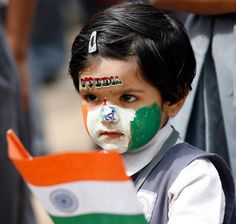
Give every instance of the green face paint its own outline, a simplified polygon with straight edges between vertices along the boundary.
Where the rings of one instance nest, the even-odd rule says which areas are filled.
[[[155,135],[159,129],[160,128],[161,120],[161,109],[157,103],[153,103],[152,105],[138,109],[136,112],[135,117],[133,121],[131,121],[131,139],[128,147],[128,151],[132,151],[133,150],[141,147],[148,143]]]

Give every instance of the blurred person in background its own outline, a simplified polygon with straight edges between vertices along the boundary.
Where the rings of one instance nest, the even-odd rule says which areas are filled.
[[[85,10],[83,17],[83,22],[86,23],[94,14],[103,10],[114,4],[121,2],[120,0],[78,0],[78,1],[82,8],[83,9]]]
[[[202,148],[209,152],[213,152],[218,154],[223,157],[231,168],[234,178],[236,184],[236,137],[235,133],[236,127],[236,36],[236,0],[230,0],[226,1],[204,0],[196,1],[190,0],[182,1],[150,0],[150,3],[160,8],[181,12],[190,13],[187,18],[185,24],[190,36],[191,41],[195,54],[197,62],[197,69],[192,92],[190,94],[182,110],[172,122],[181,133],[182,137],[189,143]],[[232,224],[236,222],[236,217],[233,218]]]
[[[45,145],[45,139],[41,120],[42,114],[40,103],[40,93],[44,85],[54,84],[60,77],[62,67],[66,62],[65,39],[67,32],[64,25],[64,19],[61,10],[62,12],[63,2],[65,5],[65,0],[38,0],[31,32],[29,52],[29,67],[31,94],[31,98],[30,105],[31,109],[30,116],[30,125],[32,141],[31,148],[33,151],[33,155],[40,155],[48,152]]]
[[[9,128],[13,129],[17,132],[27,148],[30,148],[30,137],[28,133],[29,91],[28,75],[27,52],[29,39],[30,29],[36,2],[33,0],[10,0],[9,2],[6,0],[0,0],[0,50],[1,54],[0,61],[0,222],[6,224],[35,224],[35,219],[28,190],[20,177],[17,173],[13,165],[9,160],[7,154],[6,132]]]

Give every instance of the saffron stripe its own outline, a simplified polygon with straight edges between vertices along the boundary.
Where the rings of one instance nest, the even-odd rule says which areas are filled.
[[[126,175],[123,166],[122,161],[118,153],[113,152],[109,153],[88,152],[86,153],[68,153],[38,157],[31,160],[14,160],[14,163],[21,174],[24,177],[25,181],[33,185],[40,186],[47,186],[59,184],[67,182],[71,182],[79,180],[89,180],[112,181],[123,181],[129,179]]]
[[[103,214],[87,214],[89,215],[85,215],[70,217],[62,217],[50,216],[54,223],[57,224],[147,224],[147,222],[142,214],[138,215],[123,215]]]
[[[8,146],[8,155],[25,180],[27,182],[33,185],[40,186],[47,186],[76,181],[81,180],[81,181],[86,180],[115,181],[124,181],[130,178],[126,176],[121,156],[116,152],[105,153],[97,152],[80,152],[64,153],[51,155],[41,156],[34,158],[28,153],[14,132],[12,130],[7,132]]]

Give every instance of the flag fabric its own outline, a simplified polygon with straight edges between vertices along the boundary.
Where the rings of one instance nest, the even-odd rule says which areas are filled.
[[[34,158],[30,155],[12,130],[7,132],[8,146],[8,155],[32,191],[39,200],[55,224],[148,224],[142,213],[137,200],[135,188],[130,178],[126,176],[122,160],[119,154],[115,152],[106,153],[96,152],[76,152],[56,154],[43,156],[39,156]]]

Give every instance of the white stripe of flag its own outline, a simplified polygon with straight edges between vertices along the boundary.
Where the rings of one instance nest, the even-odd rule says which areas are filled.
[[[29,184],[29,186],[33,192],[37,195],[39,199],[48,213],[54,216],[72,216],[93,213],[119,214],[126,215],[134,215],[142,213],[141,208],[139,206],[134,187],[132,182],[130,181],[84,181],[74,182],[68,183],[45,187],[41,187],[35,186]]]

